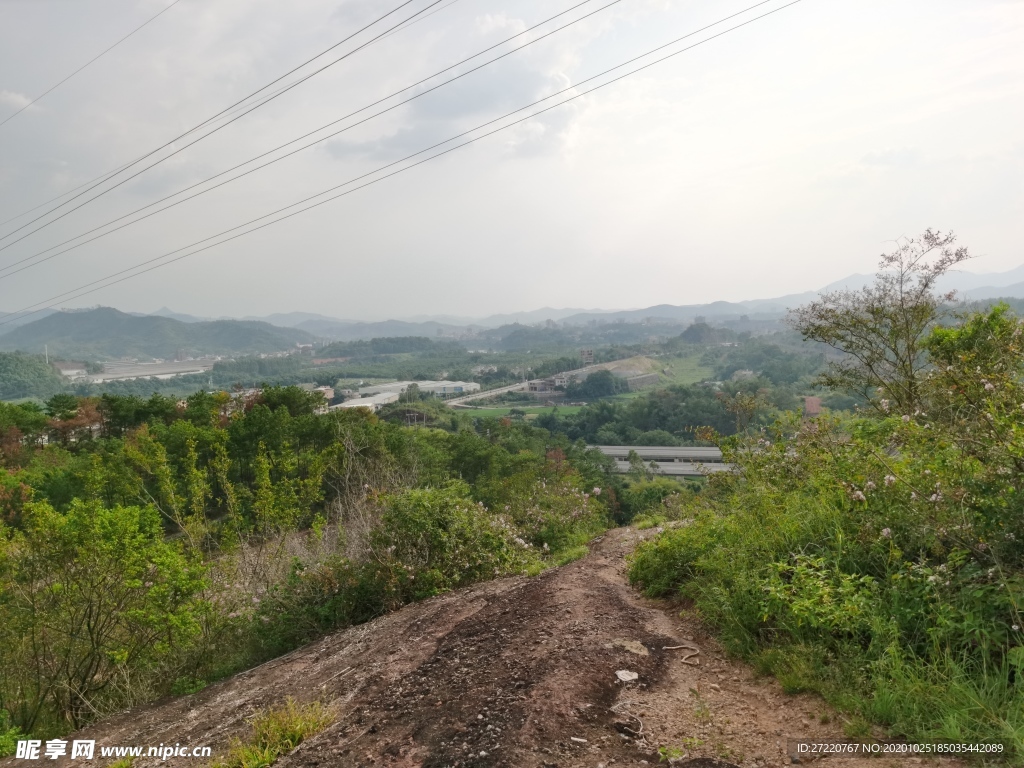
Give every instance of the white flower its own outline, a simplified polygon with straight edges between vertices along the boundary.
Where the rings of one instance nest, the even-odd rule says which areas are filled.
[[[881,407],[884,412],[888,413],[890,408],[890,401],[887,399],[883,399],[879,402]]]
[[[890,487],[896,483],[896,478],[892,475],[885,475],[884,482],[887,487]]]
[[[865,486],[865,489],[869,491],[873,490],[877,487],[873,481],[868,481]]]
[[[601,493],[601,488],[599,487],[594,487],[592,492],[594,496],[599,496]]]
[[[1019,625],[1015,624],[1012,625],[1012,630],[1015,631],[1019,631],[1020,629]]]
[[[887,527],[881,531],[881,536],[885,538],[891,538],[891,529]]]
[[[910,420],[910,416],[906,414],[902,416],[902,421],[907,424]]]
[[[858,489],[851,494],[853,499],[857,501],[866,501],[866,498],[863,492]]]
[[[988,391],[992,391],[996,388],[995,387],[991,382],[987,382],[985,385],[985,390]]]

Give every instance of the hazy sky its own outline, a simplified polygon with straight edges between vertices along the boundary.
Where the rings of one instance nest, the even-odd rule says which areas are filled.
[[[1024,263],[1024,3],[1019,0],[806,0],[525,123],[269,228],[59,306],[107,305],[148,312],[163,305],[201,315],[239,315],[301,310],[363,320],[430,314],[480,315],[550,306],[617,308],[759,298],[813,289],[853,272],[871,272],[889,239],[931,228],[954,229],[980,258],[973,271],[1001,271]],[[0,129],[0,220],[7,219],[164,144],[398,5],[401,0],[182,0],[155,21]],[[601,13],[464,79],[193,201],[0,281],[0,310],[12,311],[193,243],[422,150],[751,5],[754,1],[622,0]],[[580,2],[574,0],[442,0],[438,12],[350,57],[113,192],[0,253],[1,268],[327,124]],[[169,0],[0,0],[0,120],[169,4]],[[669,50],[678,49],[787,2],[774,0]],[[318,61],[325,63],[397,21],[387,20]],[[434,1],[414,0],[390,19],[400,20]],[[592,0],[544,30],[608,3]],[[1,235],[33,218],[28,215],[0,227]]]

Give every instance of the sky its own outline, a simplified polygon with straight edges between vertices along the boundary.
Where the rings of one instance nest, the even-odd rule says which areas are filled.
[[[482,316],[544,307],[624,308],[762,298],[813,290],[854,272],[871,272],[894,239],[932,228],[954,231],[978,258],[970,270],[995,273],[1024,264],[1024,0],[798,0],[771,0],[743,13],[757,0],[593,0],[510,42],[506,40],[582,0],[410,0],[303,0],[180,0],[154,21],[0,127],[0,220],[10,219],[163,146],[397,7],[396,12],[270,88],[263,97],[345,54],[352,54],[181,152],[166,157],[223,120],[161,150],[114,180],[168,159],[89,203],[102,186],[19,230],[55,202],[0,225],[0,310],[103,305],[143,313],[165,307],[202,316],[240,316],[299,311],[366,320],[432,315]],[[0,0],[0,121],[171,4],[172,0]],[[494,51],[402,93],[417,99],[355,126],[397,98],[312,135],[304,144],[349,126],[348,130],[219,188],[63,254],[56,246],[367,106],[495,44]],[[104,279],[142,263],[163,264],[215,236],[333,187],[351,193],[269,226],[112,285]],[[433,92],[424,90],[595,10],[593,15]],[[585,90],[689,45],[689,50],[585,95]],[[691,33],[697,33],[609,76],[589,78]],[[527,119],[413,168],[408,165],[522,118]],[[411,22],[358,51],[353,49],[408,18]],[[553,97],[511,118],[498,119],[546,97]],[[405,159],[462,133],[464,138]]]

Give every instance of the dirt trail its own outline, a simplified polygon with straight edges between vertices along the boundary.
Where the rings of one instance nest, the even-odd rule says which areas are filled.
[[[624,557],[643,534],[620,528],[595,541],[588,558],[531,579],[505,579],[428,600],[361,626],[346,630],[198,693],[115,716],[72,738],[93,738],[106,745],[203,744],[221,755],[233,736],[245,737],[250,715],[287,698],[332,702],[338,714],[333,724],[276,764],[284,768],[322,766],[416,768],[604,768],[658,764],[658,746],[680,747],[692,768],[722,766],[706,757],[749,767],[788,765],[787,738],[843,738],[838,719],[821,701],[808,695],[786,696],[773,680],[757,679],[748,667],[728,660],[695,621],[639,596],[626,583]],[[828,759],[850,768],[921,764],[922,759]],[[637,672],[636,681],[619,682],[616,671]],[[193,760],[172,758],[167,764],[196,765]],[[140,759],[135,766],[159,765],[159,761]]]

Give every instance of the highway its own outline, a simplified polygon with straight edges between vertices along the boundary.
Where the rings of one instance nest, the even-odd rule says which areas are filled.
[[[484,390],[444,401],[449,405],[455,407],[476,400],[485,399],[509,392],[520,391],[526,391],[529,383],[539,382],[545,379],[534,379],[495,389]],[[608,364],[599,364],[579,369],[560,373],[548,378],[594,371],[606,368]]]

